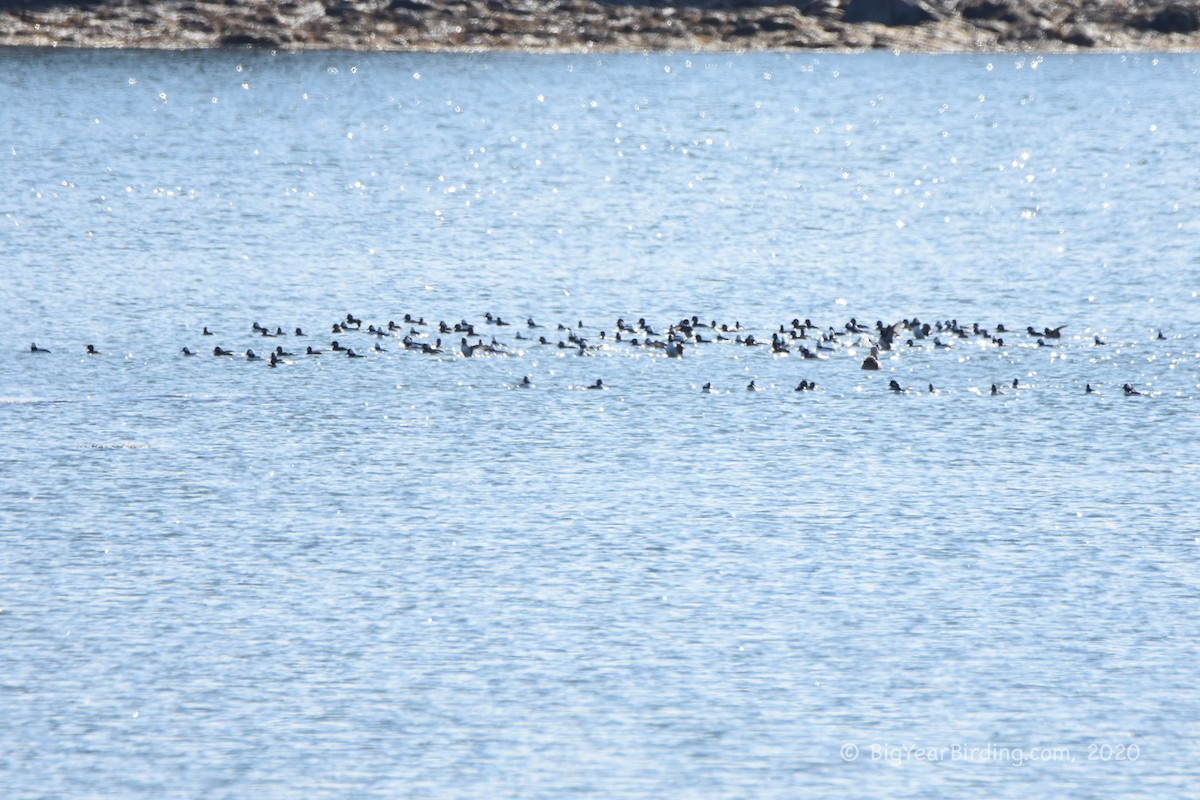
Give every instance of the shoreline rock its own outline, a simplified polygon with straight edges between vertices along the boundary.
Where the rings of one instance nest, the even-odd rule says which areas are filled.
[[[593,0],[248,0],[0,0],[0,46],[165,49],[169,50],[244,47],[291,50],[408,51],[444,50],[609,51],[863,50],[868,49],[935,52],[1120,50],[1125,51],[1200,51],[1200,0],[1074,0],[1065,3],[1048,0],[805,0],[754,2],[750,0],[682,0],[676,2]]]

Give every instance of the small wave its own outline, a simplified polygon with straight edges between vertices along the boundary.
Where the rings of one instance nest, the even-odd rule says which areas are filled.
[[[127,443],[95,443],[88,445],[81,445],[79,449],[110,450],[117,450],[128,449],[133,450],[150,449],[150,445],[142,443],[132,442]]]
[[[0,396],[0,405],[37,405],[60,404],[70,402],[66,400],[35,397],[7,396]]]

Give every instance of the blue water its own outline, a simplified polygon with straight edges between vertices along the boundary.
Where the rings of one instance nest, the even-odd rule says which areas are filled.
[[[0,719],[0,783],[5,797],[412,797],[1185,796],[1200,778],[1198,514],[1200,365],[1200,96],[1194,55],[1076,56],[343,54],[51,52],[5,50],[0,64]],[[1007,326],[1004,343],[942,331],[882,353],[880,372],[860,370],[872,342],[844,331],[848,319]],[[665,329],[691,315],[731,326],[730,341],[689,345],[682,359],[613,339],[618,317]],[[736,335],[765,339],[795,317],[841,333],[819,362],[735,343]],[[445,341],[441,355],[406,351],[399,338],[329,330],[350,312],[369,325],[423,316],[415,342]],[[439,322],[467,321],[507,353],[463,358]],[[241,353],[297,352],[274,369]],[[333,338],[367,355],[353,360],[328,350]],[[306,334],[264,339],[253,323]],[[557,348],[574,332],[595,349]],[[1059,340],[1025,334],[1066,325]]]

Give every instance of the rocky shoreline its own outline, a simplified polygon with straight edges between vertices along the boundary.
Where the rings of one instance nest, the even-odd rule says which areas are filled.
[[[616,51],[621,50],[882,49],[902,51],[1062,51],[1091,50],[1168,51],[1200,49],[1200,0],[1027,0],[807,0],[752,2],[745,0],[679,0],[675,2],[622,2],[615,0],[285,0],[281,2],[222,0],[0,0],[0,46],[178,49],[196,49],[247,46],[285,50],[334,49],[365,51],[444,50]]]

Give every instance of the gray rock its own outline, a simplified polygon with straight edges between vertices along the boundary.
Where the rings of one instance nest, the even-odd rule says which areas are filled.
[[[255,47],[262,48],[279,47],[281,43],[279,37],[269,33],[234,32],[221,35],[219,42],[220,47]]]
[[[1081,47],[1092,47],[1096,45],[1099,39],[1090,26],[1083,24],[1073,24],[1065,27],[1060,33],[1060,37],[1063,42]]]
[[[436,7],[434,3],[429,0],[391,0],[389,7],[394,10],[429,11]]]
[[[771,32],[788,31],[792,31],[797,29],[796,21],[782,16],[773,16],[759,21],[758,26],[760,30]]]
[[[843,20],[849,23],[871,22],[891,26],[911,26],[938,19],[939,15],[931,6],[922,0],[851,0],[844,9]]]
[[[1146,21],[1146,28],[1162,33],[1179,33],[1188,34],[1196,32],[1200,27],[1200,20],[1195,9],[1176,3],[1167,6],[1152,14]]]
[[[1200,0],[315,0],[0,0],[0,46],[152,47],[156,48],[251,47],[402,51],[457,47],[519,49],[603,47],[607,49],[884,48],[891,50],[969,50],[981,48],[1067,50],[1090,47],[1146,51],[1173,49],[1200,51]]]
[[[797,4],[798,9],[807,16],[822,18],[835,18],[840,12],[840,8],[838,0],[812,0],[801,4]]]
[[[1019,22],[1023,16],[1018,6],[1017,8],[1014,3],[1003,0],[972,0],[961,7],[961,14],[964,19],[971,20],[995,20],[1010,23]]]

